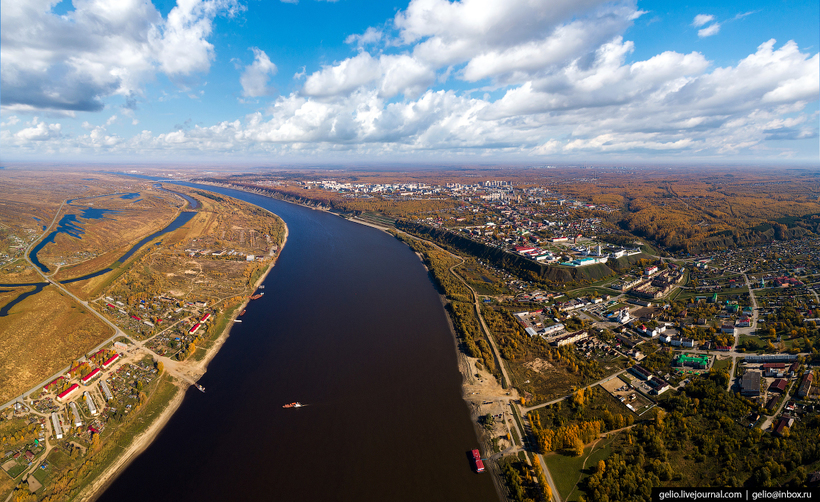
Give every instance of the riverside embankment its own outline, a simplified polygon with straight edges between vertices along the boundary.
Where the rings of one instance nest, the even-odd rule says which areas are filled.
[[[265,281],[265,296],[252,305],[212,361],[200,382],[208,389],[206,395],[190,389],[183,402],[154,441],[105,492],[100,500],[141,500],[158,497],[171,500],[274,499],[283,500],[498,500],[491,478],[472,473],[466,453],[477,445],[468,409],[461,399],[461,378],[446,315],[428,275],[413,252],[391,236],[326,213],[243,192],[206,187],[264,207],[282,217],[289,229],[288,245]],[[282,409],[282,404],[297,400],[309,405],[301,409]]]

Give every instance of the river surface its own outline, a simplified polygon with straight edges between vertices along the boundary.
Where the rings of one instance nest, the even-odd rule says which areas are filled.
[[[200,381],[208,393],[189,388],[181,406],[151,446],[114,481],[98,500],[115,502],[155,500],[194,501],[498,501],[490,474],[474,474],[465,453],[479,445],[465,404],[461,398],[461,376],[458,371],[454,343],[439,297],[421,262],[409,248],[386,233],[326,213],[248,193],[211,187],[200,187],[251,202],[278,214],[289,227],[290,236],[279,260],[266,279],[264,296],[250,305]],[[297,400],[308,406],[300,409],[283,409],[281,405]]]

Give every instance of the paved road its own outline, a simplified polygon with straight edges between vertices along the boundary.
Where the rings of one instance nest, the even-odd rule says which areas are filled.
[[[533,406],[520,409],[525,414],[531,411],[554,404],[564,400],[572,396],[572,394],[568,394],[564,396],[545,403],[540,404]],[[585,389],[604,383],[614,378],[616,378],[621,374],[625,373],[629,369],[624,369],[619,371],[600,380],[583,387]]]
[[[769,428],[776,417],[779,417],[786,403],[790,401],[788,394],[791,388],[794,384],[794,382],[790,380],[789,385],[784,394],[785,398],[783,398],[781,403],[777,410],[771,416],[767,417],[761,425],[760,429],[764,431]]]

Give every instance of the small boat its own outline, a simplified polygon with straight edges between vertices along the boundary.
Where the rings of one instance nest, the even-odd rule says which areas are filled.
[[[200,390],[203,393],[205,393],[205,389],[202,385],[196,384],[195,385],[199,391]]]
[[[260,284],[259,289],[264,289],[265,287],[265,285],[261,285]]]
[[[242,323],[242,320],[236,319],[233,321],[236,323]]]
[[[299,402],[292,402],[294,403],[290,403],[283,406],[283,408],[297,408],[305,406],[303,405]]]

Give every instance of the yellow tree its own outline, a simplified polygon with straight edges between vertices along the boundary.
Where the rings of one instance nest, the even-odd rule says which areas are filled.
[[[579,438],[575,436],[573,447],[573,451],[576,456],[582,456],[584,452],[584,445],[583,441]]]

